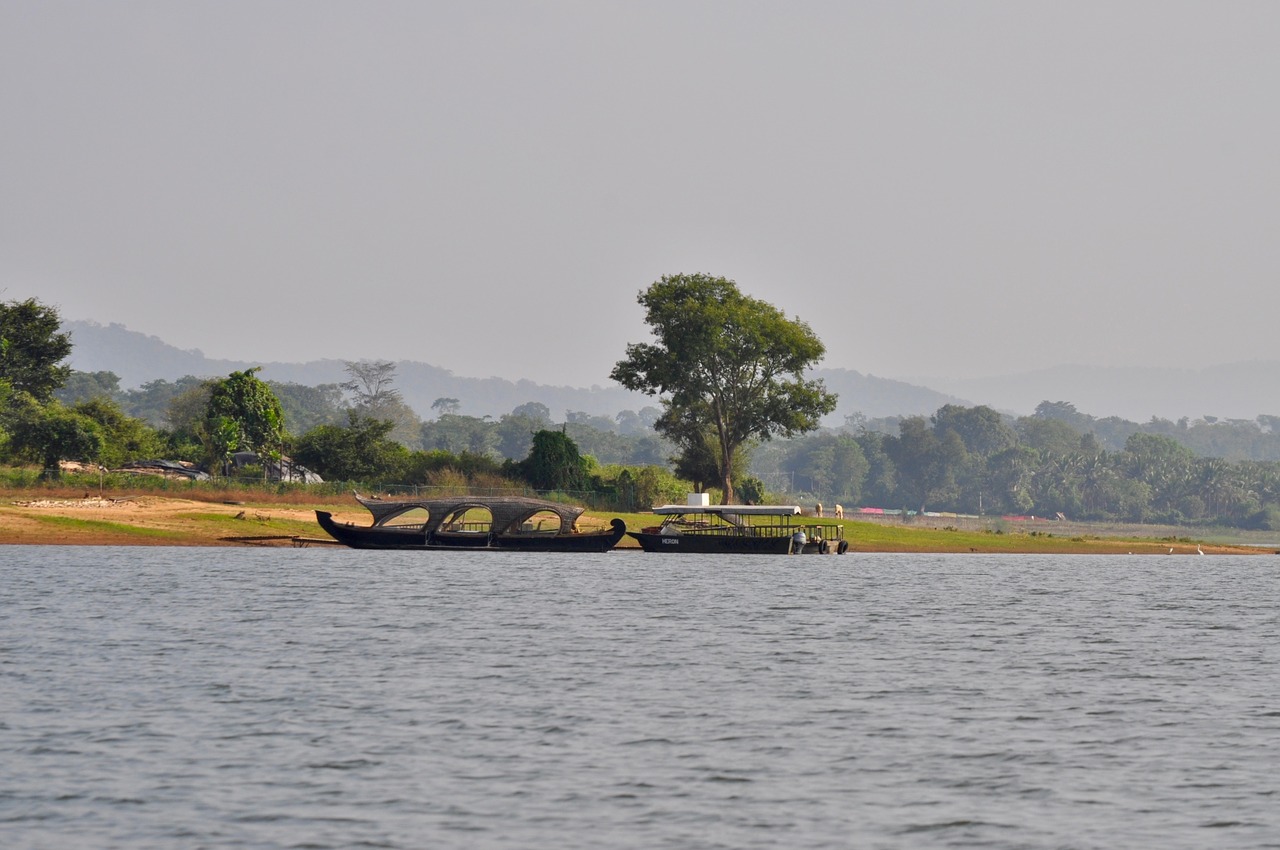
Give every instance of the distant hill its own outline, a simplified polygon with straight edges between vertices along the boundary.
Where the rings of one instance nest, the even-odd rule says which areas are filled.
[[[63,327],[73,336],[72,367],[83,372],[111,371],[120,377],[122,388],[130,389],[156,379],[173,381],[185,376],[212,377],[260,365],[263,379],[311,386],[345,382],[344,361],[328,359],[303,363],[266,363],[211,359],[198,350],[182,350],[156,337],[134,332],[121,325],[68,320]],[[399,361],[396,384],[408,405],[422,417],[432,417],[431,403],[442,397],[459,399],[461,414],[498,417],[527,402],[545,403],[557,421],[569,410],[610,417],[621,411],[655,405],[655,399],[616,386],[583,388],[543,385],[530,380],[460,377],[445,369],[416,361]],[[845,416],[858,411],[871,418],[914,414],[929,415],[946,403],[970,404],[958,398],[919,386],[842,369],[820,369],[812,373],[840,397],[838,410],[825,421],[832,425],[842,424]]]
[[[1068,401],[1081,412],[1100,418],[1115,416],[1142,424],[1154,417],[1176,421],[1184,416],[1193,420],[1211,416],[1223,419],[1255,419],[1259,414],[1280,415],[1280,361],[1253,361],[1190,369],[1138,367],[1108,367],[1068,365],[1010,375],[971,379],[921,378],[930,385],[958,395],[976,399],[996,409],[1027,415],[1042,401]]]
[[[80,320],[63,323],[72,336],[73,350],[68,362],[79,371],[112,371],[121,378],[121,387],[129,389],[155,379],[176,380],[184,376],[215,377],[260,365],[262,379],[313,386],[348,381],[344,361],[328,359],[299,363],[237,361],[206,358],[199,350],[181,350],[156,337],[134,332],[119,324],[104,325]],[[638,410],[654,401],[619,387],[585,389],[543,385],[530,381],[514,382],[498,378],[470,378],[457,376],[448,370],[419,362],[398,361],[396,383],[406,403],[422,417],[433,416],[431,405],[438,398],[457,398],[463,415],[496,417],[532,400],[546,405],[558,420],[569,410],[611,416],[624,409]]]
[[[924,378],[911,382],[866,375],[853,370],[826,368],[812,372],[840,397],[838,410],[824,421],[831,425],[842,424],[845,416],[858,411],[871,418],[904,415],[929,415],[945,404],[984,404],[1015,415],[1029,415],[1041,401],[1068,401],[1082,412],[1100,418],[1115,416],[1141,424],[1155,417],[1167,419],[1214,417],[1251,420],[1261,414],[1280,415],[1280,361],[1254,361],[1191,369],[1067,365],[1004,376],[967,379]],[[109,370],[120,376],[122,387],[132,388],[154,379],[176,380],[186,375],[219,376],[261,364],[265,379],[313,386],[347,380],[343,361],[327,359],[302,363],[265,363],[211,359],[198,350],[182,350],[156,337],[131,331],[122,325],[69,320],[63,324],[74,340],[70,364],[80,371]],[[465,415],[498,417],[531,400],[547,405],[557,420],[570,410],[611,417],[620,411],[654,405],[654,399],[616,386],[577,388],[503,379],[462,377],[440,367],[414,361],[398,362],[397,384],[408,404],[424,418],[432,415],[431,404],[440,397],[457,398]]]
[[[930,415],[946,404],[973,406],[971,402],[930,389],[901,381],[867,375],[850,369],[816,369],[810,374],[823,380],[827,390],[837,393],[839,400],[837,411],[825,421],[827,425],[842,425],[846,415],[859,412],[870,418],[880,418],[893,416]]]

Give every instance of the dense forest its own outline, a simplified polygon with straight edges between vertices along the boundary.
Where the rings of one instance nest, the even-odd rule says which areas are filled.
[[[892,421],[850,421],[845,428],[758,449],[752,470],[771,485],[785,477],[789,488],[804,490],[829,501],[907,510],[1026,515],[1135,522],[1214,523],[1250,528],[1280,530],[1280,461],[1251,459],[1257,455],[1273,457],[1280,439],[1274,416],[1253,422],[1168,422],[1156,419],[1144,425],[1092,419],[1076,412],[1070,403],[1044,402],[1032,416],[1013,418],[986,407],[943,406],[931,417],[909,417]],[[1196,446],[1211,446],[1213,453],[1197,452]]]

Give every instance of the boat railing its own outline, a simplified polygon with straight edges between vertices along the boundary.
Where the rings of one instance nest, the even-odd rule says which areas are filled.
[[[732,525],[701,522],[671,522],[666,526],[681,534],[700,536],[723,536],[746,537],[771,539],[776,538],[790,538],[798,531],[803,531],[808,539],[843,540],[843,527],[838,524],[791,524],[781,523],[753,524],[736,526]]]
[[[491,525],[488,521],[468,521],[466,522],[455,522],[441,525],[438,530],[442,532],[490,533]]]
[[[844,531],[843,526],[836,524],[808,524],[801,527],[809,539],[843,540],[844,536]]]

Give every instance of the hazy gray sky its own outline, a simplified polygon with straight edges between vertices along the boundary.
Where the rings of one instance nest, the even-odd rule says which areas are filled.
[[[889,377],[997,375],[1063,363],[1203,365],[1280,357],[1280,3],[1268,2],[414,2],[65,2],[0,0],[0,299],[39,297],[69,318],[116,322],[210,356],[260,361],[361,357],[423,360],[463,374],[602,386],[627,342],[648,338],[635,294],[663,274],[701,271],[733,278],[743,290],[809,322],[829,348],[825,364]]]

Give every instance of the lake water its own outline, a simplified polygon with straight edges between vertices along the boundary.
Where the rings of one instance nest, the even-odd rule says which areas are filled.
[[[6,848],[882,848],[1259,848],[1280,846],[1280,558],[851,555],[825,558],[356,552],[352,550],[0,547],[0,845]]]

